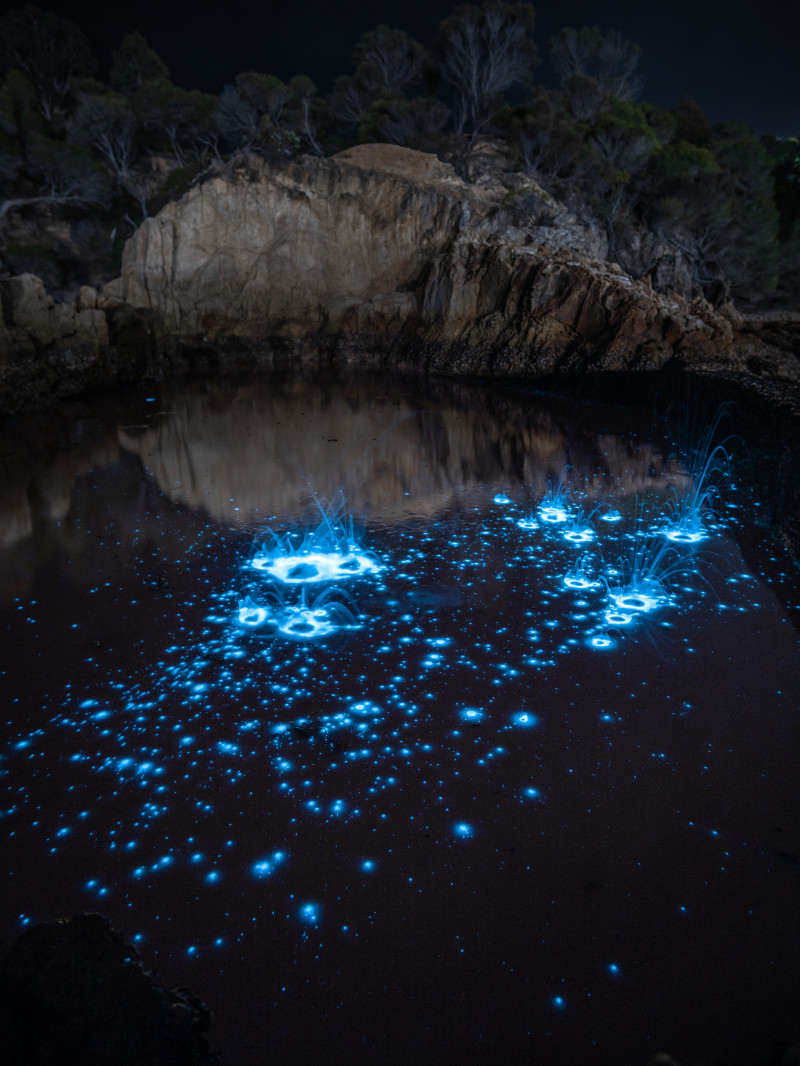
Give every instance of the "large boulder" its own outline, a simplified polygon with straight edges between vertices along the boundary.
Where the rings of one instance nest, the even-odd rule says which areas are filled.
[[[31,1063],[40,1066],[184,1066],[211,1066],[219,1060],[209,1049],[204,1036],[210,1025],[210,1014],[203,1004],[188,992],[162,990],[141,963],[136,952],[111,927],[107,919],[97,914],[87,914],[35,926],[25,931],[0,957],[0,1060],[9,1064]]]

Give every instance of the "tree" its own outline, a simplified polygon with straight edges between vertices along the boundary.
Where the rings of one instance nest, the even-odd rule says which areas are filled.
[[[438,41],[443,77],[452,85],[456,98],[456,130],[462,133],[467,127],[473,134],[484,127],[499,104],[501,94],[515,84],[524,84],[529,78],[538,55],[530,36],[534,23],[534,9],[529,3],[506,3],[496,0],[479,7],[471,5],[458,8],[440,27]]]
[[[148,43],[140,32],[125,34],[119,48],[112,53],[112,62],[110,74],[110,82],[114,89],[126,96],[132,96],[140,90],[145,82],[169,78],[169,71],[166,65]]]
[[[431,97],[415,97],[408,101],[404,96],[397,95],[392,97],[383,97],[374,102],[362,114],[359,126],[359,138],[362,142],[381,141],[404,146],[417,147],[428,142],[442,131],[450,119],[451,111],[442,101]]]
[[[125,180],[137,153],[136,137],[138,124],[137,119],[124,97],[109,94],[100,96],[88,95],[83,98],[70,122],[69,135],[74,143],[93,148],[107,164],[118,179]]]
[[[613,99],[628,102],[638,99],[644,82],[636,73],[640,54],[639,47],[626,39],[617,31],[602,32],[598,27],[584,27],[579,30],[566,28],[550,39],[549,48],[552,62],[560,76],[562,90],[572,106],[574,116],[580,120],[591,119]]]
[[[63,206],[71,205],[85,209],[93,208],[104,209],[108,207],[111,193],[111,184],[105,171],[84,149],[58,142],[44,140],[28,151],[25,168],[38,189],[34,194],[9,198],[0,203],[0,220],[13,210],[36,204],[45,204]]]
[[[533,172],[552,183],[573,185],[580,178],[590,154],[585,142],[583,129],[567,111],[562,96],[556,91],[537,88],[532,93],[527,104],[511,108],[508,104],[495,114],[495,124],[504,131],[515,148],[526,171]]]
[[[357,80],[370,94],[382,96],[402,94],[408,86],[422,80],[426,62],[425,49],[405,31],[381,25],[362,35],[354,49],[354,60]]]
[[[304,140],[314,154],[323,155],[318,139],[317,130],[317,120],[322,104],[317,94],[316,86],[310,78],[304,75],[296,75],[290,79],[289,86],[291,93],[290,102],[290,115],[289,122],[295,132]]]
[[[711,144],[712,136],[711,124],[700,105],[690,97],[684,97],[671,111],[675,124],[675,135],[676,139],[698,147],[705,148]]]
[[[237,75],[235,86],[225,86],[220,96],[216,112],[216,120],[225,141],[234,149],[252,150],[266,147],[272,133],[284,129],[287,106],[293,95],[292,89],[275,76],[251,72]]]
[[[154,135],[167,141],[171,151],[180,166],[186,165],[188,152],[203,156],[210,146],[213,150],[215,129],[212,116],[218,102],[212,95],[183,89],[174,85],[166,77],[155,80],[145,81],[133,101],[142,125]]]
[[[72,78],[91,74],[95,64],[87,39],[77,25],[48,12],[43,12],[31,4],[23,8],[10,11],[0,20],[0,72],[5,73],[14,68],[22,72],[36,88],[39,110],[49,122],[63,109]]]
[[[358,125],[363,112],[369,107],[373,99],[372,93],[352,75],[343,75],[335,80],[332,91],[327,101],[328,111],[347,133],[352,133]]]

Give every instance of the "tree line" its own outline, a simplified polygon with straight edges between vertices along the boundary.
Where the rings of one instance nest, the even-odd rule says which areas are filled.
[[[301,73],[286,82],[266,72],[242,72],[216,96],[174,85],[167,66],[139,32],[126,34],[112,56],[108,84],[95,78],[96,62],[83,31],[75,23],[29,5],[0,18],[0,219],[41,203],[69,209],[122,210],[134,225],[212,162],[245,150],[269,156],[326,155],[356,143],[382,141],[435,152],[468,151],[477,135],[500,137],[514,166],[533,178],[582,217],[598,220],[607,233],[611,258],[622,260],[644,227],[693,263],[696,283],[710,292],[730,288],[740,300],[797,299],[800,274],[800,141],[761,136],[740,122],[711,123],[698,104],[688,98],[667,109],[644,102],[639,47],[617,32],[566,28],[548,41],[547,52],[559,85],[545,89],[534,76],[542,60],[534,36],[534,9],[529,3],[490,2],[457,7],[441,24],[435,41],[427,48],[403,30],[382,25],[364,33],[354,45],[351,71],[337,78],[327,96],[320,93],[311,78]],[[171,175],[154,193],[152,169],[159,158]]]

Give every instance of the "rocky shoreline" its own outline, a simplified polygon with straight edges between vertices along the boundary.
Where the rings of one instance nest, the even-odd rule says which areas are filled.
[[[112,388],[188,370],[313,365],[419,374],[530,380],[565,374],[658,370],[673,363],[692,371],[734,379],[793,407],[800,389],[800,315],[744,317],[730,302],[715,306],[687,289],[680,263],[667,247],[650,249],[651,271],[636,279],[606,259],[602,234],[574,218],[533,181],[483,168],[468,181],[434,155],[383,144],[359,146],[327,159],[312,157],[274,163],[246,155],[209,171],[181,198],[144,222],[125,246],[121,275],[99,290],[84,285],[73,302],[56,302],[32,274],[0,280],[0,412],[9,413],[91,390]]]

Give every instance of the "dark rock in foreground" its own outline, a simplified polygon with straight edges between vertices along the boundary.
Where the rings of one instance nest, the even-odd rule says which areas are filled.
[[[205,1005],[184,990],[166,991],[157,986],[152,975],[143,967],[136,952],[111,928],[109,920],[98,914],[85,914],[32,927],[21,934],[0,959],[0,1061],[15,1066],[210,1066],[219,1060],[209,1050],[204,1035],[210,1025],[210,1014]]]

